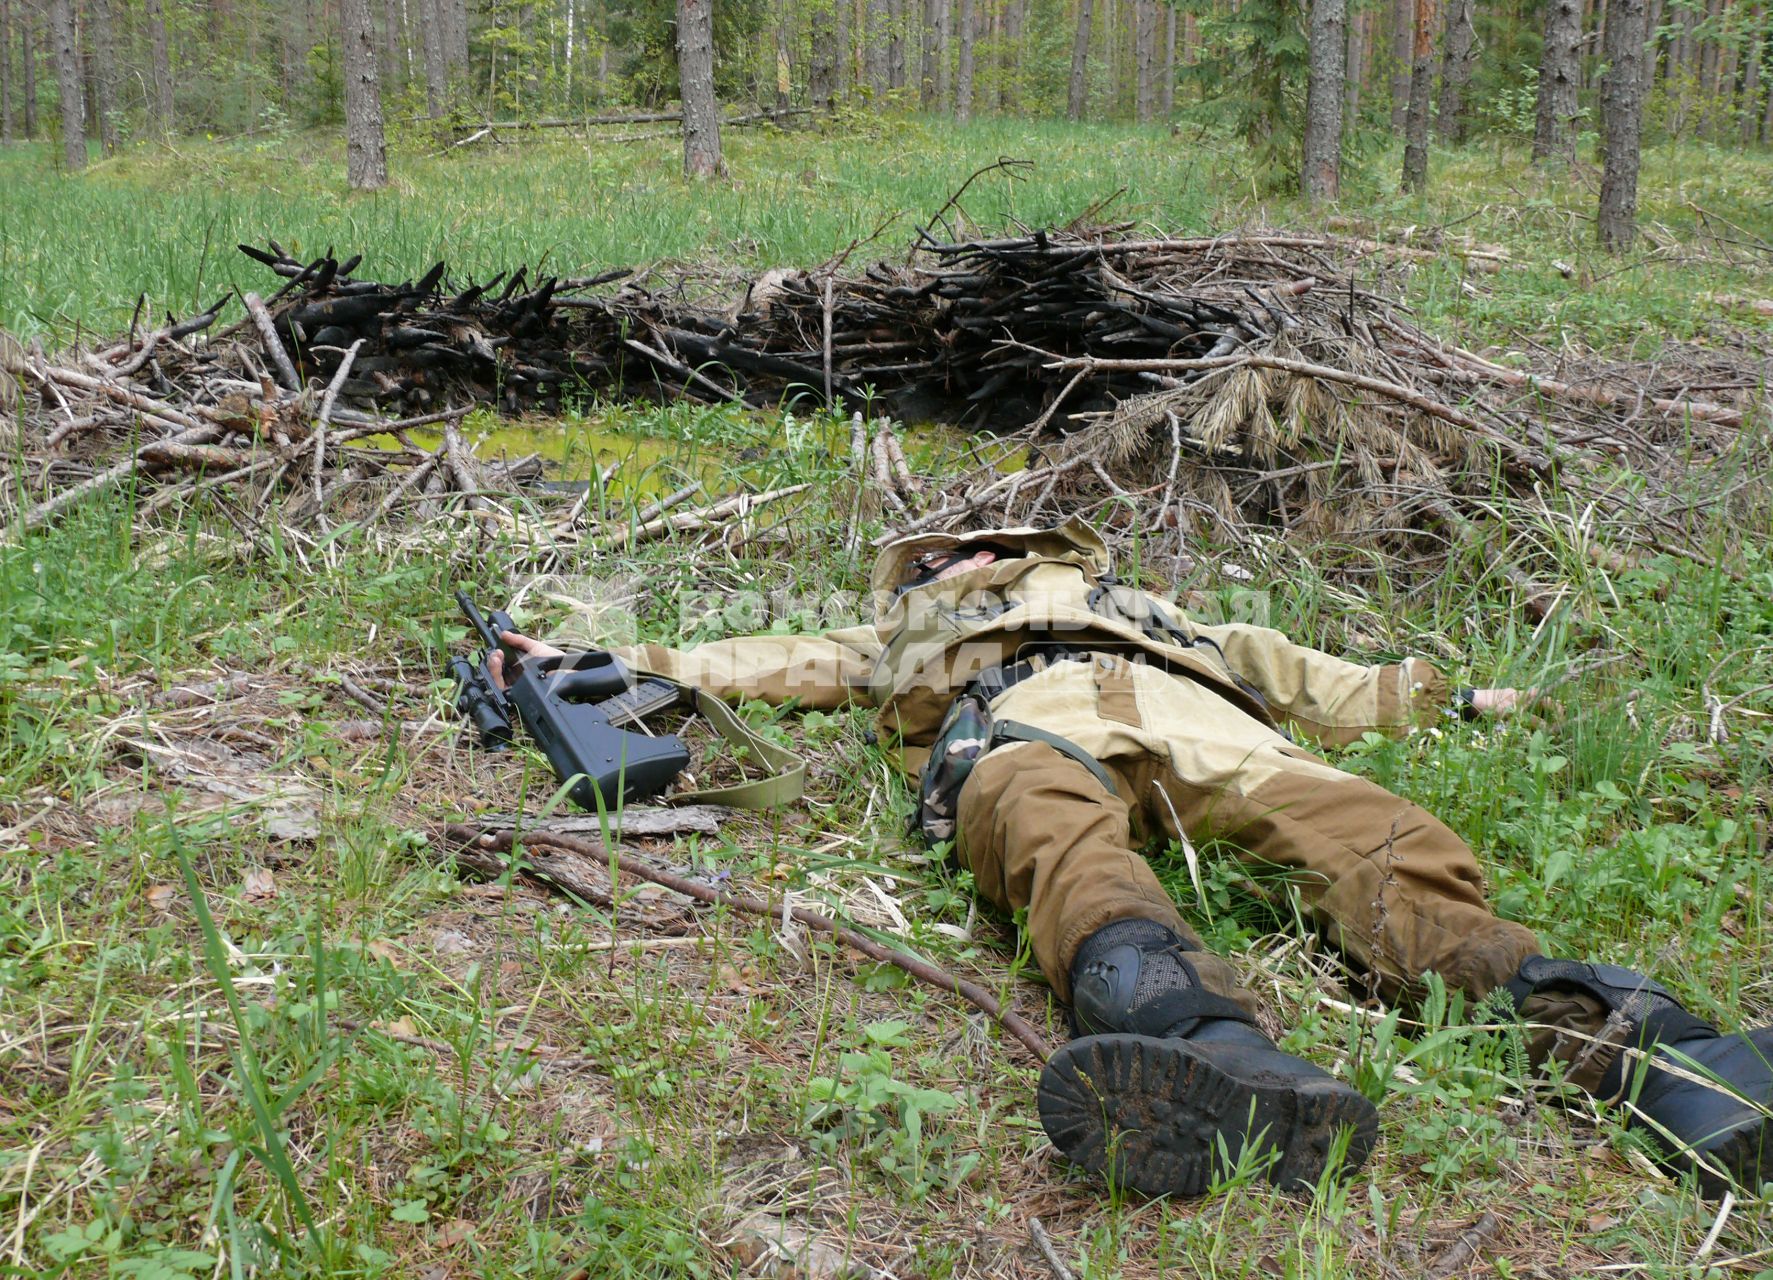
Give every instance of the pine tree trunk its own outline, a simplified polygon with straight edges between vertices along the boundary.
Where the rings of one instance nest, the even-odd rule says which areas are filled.
[[[49,25],[59,93],[64,163],[70,172],[78,172],[86,166],[86,147],[84,133],[84,103],[74,17],[71,0],[50,0]]]
[[[1434,64],[1435,0],[1416,0],[1413,47],[1413,63],[1406,131],[1402,184],[1406,191],[1419,194],[1426,190],[1427,176],[1429,122]]]
[[[1736,136],[1739,110],[1737,104],[1739,51],[1745,34],[1738,23],[1732,22],[1732,29],[1722,41],[1719,56],[1717,126],[1717,136],[1728,139]],[[1646,85],[1651,82],[1646,75]]]
[[[87,0],[90,48],[93,72],[93,115],[102,151],[107,155],[116,154],[120,144],[117,93],[117,57],[113,25],[112,0]]]
[[[421,35],[426,74],[426,96],[427,112],[430,118],[437,119],[446,115],[450,100],[449,83],[450,79],[446,49],[447,37],[447,20],[444,11],[448,0],[417,0],[421,8]]]
[[[1594,78],[1601,70],[1599,51],[1603,49],[1606,18],[1606,0],[1585,0],[1585,12],[1583,22],[1584,36],[1580,43],[1578,56],[1579,74],[1578,86],[1579,94],[1591,88]]]
[[[902,90],[906,83],[906,0],[889,0],[888,84],[889,90]]]
[[[1023,32],[1026,18],[1027,0],[1007,0],[1004,6],[999,62],[1000,74],[998,98],[999,110],[1005,114],[1014,114],[1020,107],[1020,78]]]
[[[1676,9],[1672,24],[1674,29],[1668,43],[1667,75],[1672,79],[1677,78],[1685,70],[1690,40],[1689,34],[1692,24],[1691,3],[1681,5]]]
[[[1173,115],[1177,68],[1178,16],[1175,4],[1165,4],[1164,8],[1165,20],[1164,53],[1160,80],[1159,109],[1161,117],[1167,122]]]
[[[941,18],[941,0],[924,0],[920,50],[919,83],[919,107],[925,112],[933,112],[939,102],[937,68],[938,46],[938,29]]]
[[[973,109],[975,25],[974,0],[957,0],[957,37],[959,41],[956,76],[954,116],[957,122],[964,124],[970,121]]]
[[[1601,86],[1601,107],[1605,154],[1596,226],[1600,246],[1611,253],[1627,249],[1634,240],[1642,117],[1645,93],[1643,70],[1645,37],[1645,0],[1612,0],[1604,54],[1608,67]]]
[[[1366,44],[1369,14],[1364,9],[1350,16],[1347,23],[1348,33],[1346,54],[1344,63],[1345,83],[1343,122],[1345,136],[1358,127],[1366,52]]]
[[[1104,54],[1106,78],[1109,90],[1109,102],[1108,115],[1116,118],[1121,114],[1125,97],[1120,68],[1121,31],[1117,0],[1099,0],[1099,23]]]
[[[792,86],[792,67],[788,9],[783,0],[778,0],[774,24],[775,84],[774,108],[778,116],[782,116],[791,108]]]
[[[469,24],[466,0],[439,0],[440,9],[445,20],[445,61],[451,80],[466,80],[469,72]]]
[[[381,67],[381,76],[384,87],[391,89],[399,82],[401,71],[402,25],[399,0],[383,0],[383,49]],[[568,86],[570,91],[571,0],[568,0],[567,23],[569,56],[567,60],[568,72]]]
[[[573,88],[575,80],[576,56],[581,45],[577,37],[579,20],[577,0],[566,0],[563,63],[565,104],[570,111],[574,100]]]
[[[596,98],[600,104],[608,98],[610,67],[610,43],[608,33],[608,5],[597,5],[595,11],[594,28],[599,37],[596,79]]]
[[[1664,10],[1664,0],[1651,0],[1646,27],[1647,39],[1646,62],[1646,84],[1652,84],[1664,74],[1659,68],[1659,64],[1663,42],[1658,33]]]
[[[1156,24],[1155,0],[1134,0],[1135,14],[1134,48],[1135,62],[1135,119],[1139,124],[1151,123],[1155,104]]]
[[[704,179],[716,177],[723,172],[719,131],[719,119],[713,79],[712,0],[677,0],[677,47],[683,115],[684,172],[687,177]]]
[[[377,190],[387,185],[388,173],[373,21],[369,0],[341,0],[348,184],[354,190]]]
[[[1415,11],[1414,0],[1393,0],[1391,15],[1390,68],[1391,128],[1395,134],[1401,134],[1407,122],[1411,81],[1413,34]]]
[[[874,96],[878,98],[888,88],[888,33],[889,23],[888,0],[867,0],[866,13],[865,64],[867,82]]]
[[[832,0],[814,0],[810,16],[810,38],[808,82],[809,97],[815,109],[828,111],[834,108],[836,102],[838,49],[836,14]]]
[[[308,55],[313,43],[311,0],[291,0],[280,24],[281,78],[284,111],[294,115],[297,102],[308,82]]]
[[[1081,121],[1084,116],[1087,94],[1087,68],[1094,0],[1079,0],[1077,24],[1073,44],[1069,79],[1067,116],[1074,121]]]
[[[1532,155],[1538,161],[1554,159],[1572,163],[1575,158],[1574,121],[1578,112],[1578,48],[1581,35],[1581,12],[1579,0],[1547,0],[1544,37],[1539,79],[1536,124]]]
[[[1765,94],[1764,107],[1761,124],[1761,138],[1764,143],[1773,143],[1773,84],[1769,84]],[[1767,78],[1765,70],[1773,70],[1773,32],[1768,35],[1768,43],[1765,48],[1766,56],[1763,79]]]
[[[1677,139],[1683,136],[1692,120],[1694,95],[1697,82],[1700,40],[1696,32],[1697,16],[1691,3],[1682,7],[1679,20],[1679,29],[1675,43],[1674,58],[1677,83],[1671,127],[1672,134]]]
[[[1721,0],[1710,0],[1705,21],[1707,29],[1713,33],[1705,36],[1700,43],[1698,88],[1700,105],[1698,132],[1702,137],[1709,139],[1716,137],[1720,107],[1718,91],[1720,56],[1720,43],[1716,33],[1722,10]]]
[[[1301,187],[1313,204],[1338,198],[1347,49],[1347,0],[1311,0],[1309,15],[1309,71],[1304,132]]]
[[[936,58],[936,85],[938,110],[946,115],[952,111],[953,83],[952,36],[954,20],[954,0],[937,0],[938,18],[936,28],[937,53]]]
[[[1751,9],[1743,50],[1742,102],[1739,126],[1739,139],[1745,145],[1753,145],[1758,139],[1762,64],[1766,34],[1764,5],[1756,4]]]
[[[24,0],[19,14],[21,54],[22,121],[23,135],[26,140],[35,140],[38,130],[37,39],[32,0]]]
[[[12,29],[10,0],[0,0],[0,144],[10,143],[14,140],[15,130],[12,66]]]
[[[835,40],[836,53],[834,88],[836,102],[846,101],[854,83],[853,70],[853,54],[854,6],[851,0],[831,0],[836,35]]]
[[[1476,37],[1473,21],[1474,0],[1450,0],[1448,7],[1440,96],[1438,107],[1437,130],[1440,137],[1449,142],[1463,142],[1466,136],[1465,93],[1471,79]]]
[[[170,135],[174,127],[174,108],[169,39],[162,0],[146,0],[145,7],[149,38],[151,62],[151,112],[155,126],[162,135]]]

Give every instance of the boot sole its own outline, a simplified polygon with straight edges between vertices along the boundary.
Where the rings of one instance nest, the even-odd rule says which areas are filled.
[[[1199,1196],[1240,1159],[1247,1145],[1279,1153],[1265,1171],[1267,1180],[1286,1190],[1315,1188],[1328,1165],[1334,1141],[1343,1128],[1352,1131],[1342,1169],[1345,1176],[1363,1165],[1377,1140],[1377,1111],[1364,1096],[1340,1081],[1289,1078],[1255,1064],[1256,1053],[1244,1046],[1200,1043],[1127,1034],[1111,1034],[1074,1039],[1055,1053],[1042,1071],[1037,1099],[1042,1125],[1056,1148],[1069,1160],[1093,1172],[1109,1172],[1116,1183],[1152,1196]]]

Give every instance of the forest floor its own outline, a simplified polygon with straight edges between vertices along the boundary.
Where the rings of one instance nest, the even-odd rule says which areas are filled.
[[[1406,1017],[1369,1008],[1301,932],[1284,895],[1256,898],[1224,849],[1150,851],[1189,918],[1263,993],[1286,1046],[1352,1079],[1381,1104],[1381,1144],[1365,1170],[1313,1197],[1278,1194],[1245,1168],[1200,1202],[1147,1201],[1067,1171],[1039,1131],[1028,1055],[970,1009],[800,934],[624,880],[610,907],[571,902],[519,878],[480,884],[456,874],[442,828],[465,813],[543,809],[554,783],[527,752],[487,756],[458,734],[444,663],[466,645],[450,592],[459,581],[493,604],[514,588],[503,547],[463,523],[399,538],[343,525],[319,548],[229,523],[221,509],[138,523],[128,501],[94,501],[0,552],[0,1261],[16,1274],[512,1276],[1088,1276],[1773,1276],[1773,1220],[1747,1192],[1721,1208],[1654,1171],[1633,1137],[1599,1107],[1560,1107],[1522,1064],[1517,1035],[1475,1028],[1438,996]],[[1566,569],[1558,604],[1537,620],[1474,547],[1432,582],[1369,576],[1358,591],[1306,572],[1260,583],[1271,624],[1335,652],[1430,654],[1469,683],[1555,684],[1556,715],[1357,744],[1336,759],[1425,804],[1480,849],[1500,911],[1541,931],[1549,950],[1643,967],[1726,1025],[1773,1018],[1773,881],[1765,861],[1773,793],[1773,572],[1763,426],[1732,500],[1683,530],[1711,554],[1597,569],[1583,511],[1548,491],[1538,525],[1508,530]],[[65,183],[31,150],[0,153],[0,328],[57,342],[125,328],[139,293],[181,313],[260,273],[231,250],[236,240],[365,253],[380,278],[418,275],[437,258],[483,273],[542,258],[573,271],[654,261],[812,264],[881,229],[885,257],[975,169],[1005,154],[1038,162],[1017,182],[987,181],[967,203],[979,221],[1063,222],[1120,187],[1119,215],[1181,232],[1308,220],[1250,193],[1233,143],[1134,129],[859,122],[850,137],[736,136],[728,185],[686,187],[669,141],[397,155],[394,192],[347,199],[337,152],[304,139],[143,149]],[[1687,147],[1646,154],[1643,251],[1614,261],[1590,250],[1594,172],[1548,180],[1515,146],[1436,153],[1436,193],[1416,201],[1358,174],[1341,214],[1348,229],[1455,228],[1514,260],[1493,275],[1425,262],[1406,286],[1424,324],[1471,347],[1654,352],[1665,338],[1736,344],[1773,330],[1773,157]],[[564,570],[622,595],[645,637],[678,645],[801,620],[865,590],[868,545],[893,516],[861,502],[833,425],[722,409],[599,405],[529,431],[563,435],[563,468],[621,463],[593,513],[619,527],[638,502],[696,477],[708,488],[810,486],[730,539],[664,538]],[[1055,1041],[1065,1030],[1010,922],[975,907],[965,877],[906,836],[911,799],[855,711],[790,715],[750,706],[747,716],[813,762],[802,805],[630,843],[662,866],[840,912],[1009,997]],[[912,459],[932,479],[969,465],[964,441],[932,433]],[[518,618],[547,631],[561,615],[537,593]]]

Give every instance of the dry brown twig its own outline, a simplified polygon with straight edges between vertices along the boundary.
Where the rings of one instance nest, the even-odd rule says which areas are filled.
[[[1074,1274],[1059,1256],[1044,1226],[1038,1217],[1030,1217],[1029,1222],[1029,1232],[1031,1237],[1056,1280],[1075,1280]]]
[[[300,392],[303,384],[276,330],[274,322],[258,293],[248,292],[243,297],[243,302],[262,343],[265,352],[285,389],[292,392]]]

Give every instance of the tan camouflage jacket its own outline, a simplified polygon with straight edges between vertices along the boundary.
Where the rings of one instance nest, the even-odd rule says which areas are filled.
[[[885,547],[871,577],[876,623],[812,635],[768,635],[722,640],[680,651],[650,644],[617,650],[635,668],[728,697],[795,703],[807,709],[833,709],[860,701],[876,706],[880,737],[911,774],[920,770],[950,701],[979,673],[1038,645],[1129,654],[1209,686],[1242,711],[1324,743],[1347,744],[1371,729],[1394,734],[1430,721],[1448,705],[1451,690],[1443,674],[1419,657],[1381,666],[1362,666],[1292,642],[1275,629],[1238,623],[1203,625],[1156,598],[1112,582],[1107,548],[1091,528],[1075,519],[1055,529],[1016,529],[912,536]],[[931,550],[985,540],[1023,554],[899,593],[913,562]],[[1177,626],[1177,635],[1148,626],[1154,604]]]

